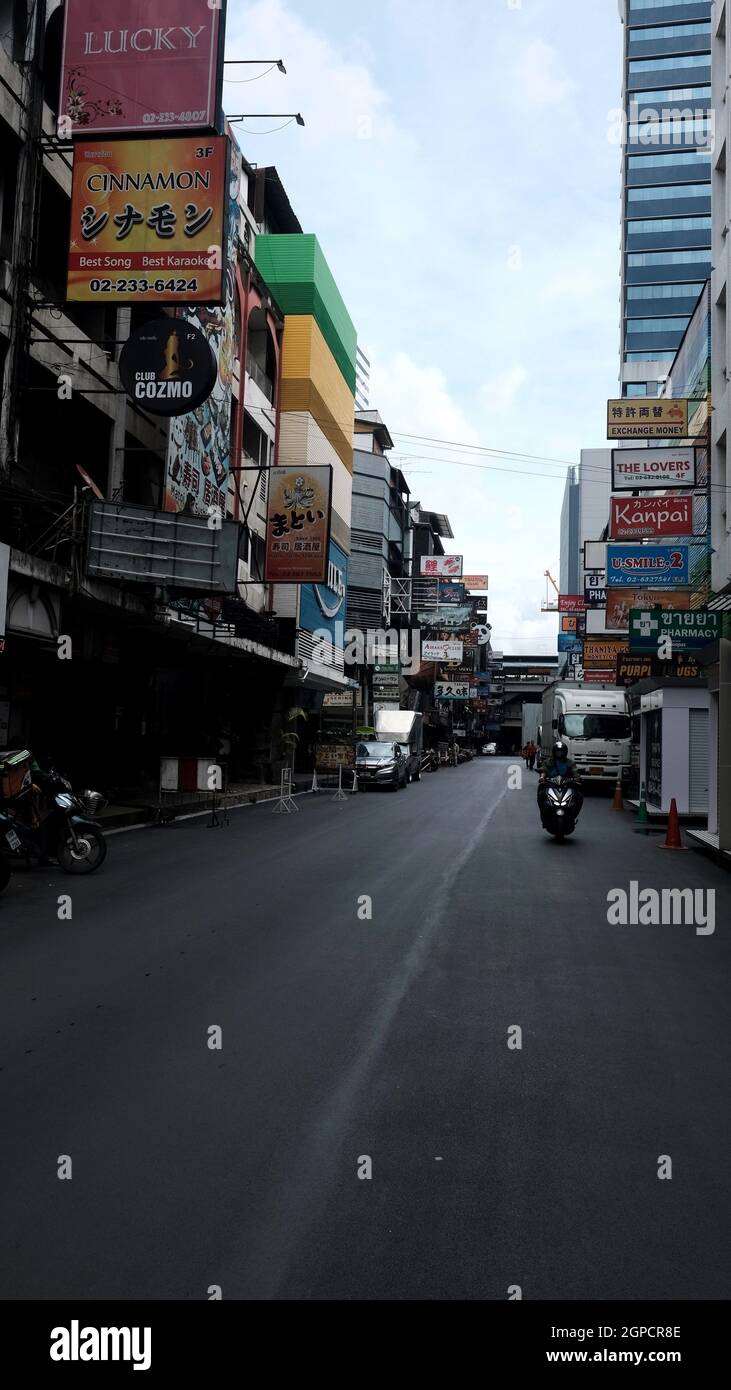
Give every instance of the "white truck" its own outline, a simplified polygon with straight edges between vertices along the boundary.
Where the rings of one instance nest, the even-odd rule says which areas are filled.
[[[409,778],[413,781],[421,781],[421,762],[423,747],[423,714],[418,711],[394,709],[377,710],[375,721],[376,739],[380,742],[390,742],[400,744],[408,765]]]
[[[588,688],[584,685],[560,682],[547,687],[543,699],[541,729],[541,751],[543,761],[549,756],[552,745],[559,739],[565,743],[583,781],[614,784],[619,776],[624,781],[629,777],[631,760],[631,722],[625,690],[617,687]]]

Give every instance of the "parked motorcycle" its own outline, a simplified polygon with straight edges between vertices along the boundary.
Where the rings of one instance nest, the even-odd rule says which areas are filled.
[[[539,793],[539,806],[543,828],[559,841],[572,834],[575,828],[583,802],[583,798],[575,779],[556,776],[540,786]]]
[[[75,794],[70,783],[53,768],[43,771],[34,767],[32,785],[25,785],[18,794],[0,804],[0,843],[6,855],[43,861],[54,858],[68,874],[88,874],[99,868],[106,857],[107,847],[102,827],[94,818],[106,803],[101,793],[86,791]]]
[[[440,764],[438,753],[433,749],[423,751],[421,762],[421,769],[422,773],[429,772],[433,772],[439,770]]]

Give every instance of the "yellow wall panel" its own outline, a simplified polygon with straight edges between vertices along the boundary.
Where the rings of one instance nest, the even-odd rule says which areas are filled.
[[[354,420],[354,398],[314,317],[307,315],[286,315],[285,320],[282,359],[282,383],[309,380],[324,402],[330,414],[338,424],[351,446]]]

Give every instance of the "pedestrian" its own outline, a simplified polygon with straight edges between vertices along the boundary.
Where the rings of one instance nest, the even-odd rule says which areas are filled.
[[[535,744],[531,738],[527,746],[527,762],[529,770],[533,771],[534,769],[537,749]]]

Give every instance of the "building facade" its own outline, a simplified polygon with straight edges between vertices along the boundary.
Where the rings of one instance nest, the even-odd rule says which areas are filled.
[[[275,169],[254,169],[232,139],[228,187],[230,231],[223,306],[194,311],[216,355],[215,404],[168,422],[126,396],[119,373],[120,351],[136,328],[169,311],[160,307],[70,302],[66,291],[73,147],[57,137],[63,9],[55,0],[16,0],[0,6],[0,556],[3,634],[0,640],[0,723],[3,743],[48,755],[78,783],[97,781],[117,799],[155,793],[164,755],[215,756],[225,746],[232,779],[264,781],[277,761],[277,729],[288,706],[307,702],[300,688],[308,659],[300,632],[319,615],[318,602],[344,615],[350,530],[355,333],[339,296],[331,296],[336,338],[347,338],[345,359],[337,362],[313,307],[288,311],[256,263],[257,236],[306,241]],[[333,547],[327,581],[311,596],[317,613],[308,611],[297,586],[267,586],[263,571],[268,469],[295,446],[280,433],[298,413],[338,474],[333,489]],[[205,516],[215,496],[229,568],[194,588],[150,574],[123,575],[111,565],[112,550],[96,540],[102,522],[118,514],[152,538],[162,516],[170,535],[197,523],[214,559],[218,552]]]
[[[711,93],[711,0],[687,0],[681,4],[664,0],[618,0],[624,31],[622,182],[621,323],[621,388],[625,396],[657,395],[711,268],[711,166],[715,126]]]

